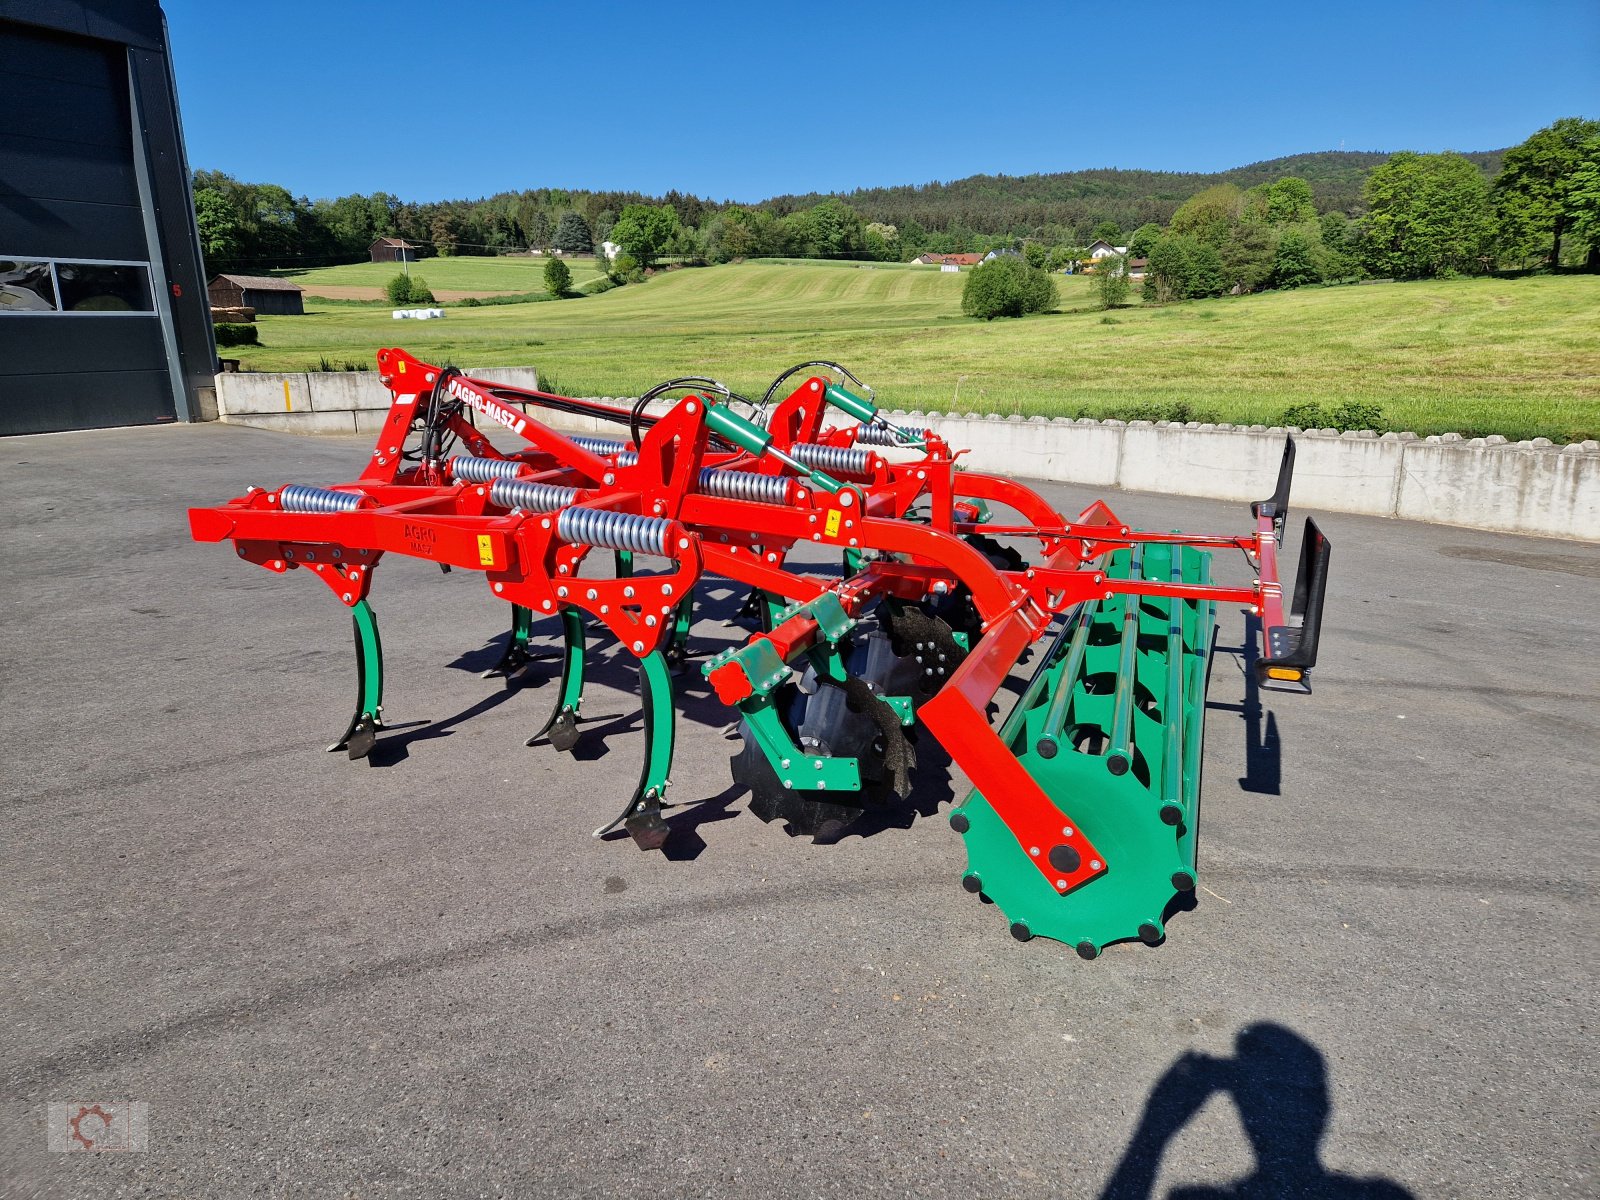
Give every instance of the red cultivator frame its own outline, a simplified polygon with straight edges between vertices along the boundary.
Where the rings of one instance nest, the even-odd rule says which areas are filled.
[[[1042,934],[1073,944],[1087,958],[1117,938],[1160,939],[1175,894],[1194,887],[1200,729],[1215,604],[1243,605],[1261,617],[1269,653],[1255,664],[1263,686],[1310,690],[1329,556],[1328,542],[1308,519],[1292,625],[1285,617],[1277,564],[1294,456],[1289,443],[1274,496],[1254,506],[1255,530],[1238,536],[1135,532],[1099,502],[1070,519],[1016,481],[957,469],[957,454],[931,431],[896,428],[829,363],[806,363],[776,380],[801,379],[763,422],[734,410],[743,400],[708,379],[670,380],[628,410],[499,385],[385,349],[377,357],[394,404],[361,478],[329,488],[287,484],[189,513],[197,540],[232,540],[240,557],[271,570],[315,573],[355,615],[360,689],[355,716],[334,749],[365,755],[382,728],[382,651],[367,598],[382,554],[394,552],[484,573],[492,594],[514,606],[503,672],[520,670],[532,620],[560,617],[566,654],[558,696],[540,736],[567,750],[578,740],[586,627],[601,625],[640,661],[648,744],[641,781],[614,822],[647,848],[663,844],[673,722],[670,666],[684,662],[696,586],[707,575],[747,586],[760,631],[703,664],[719,699],[741,711],[744,746],[732,762],[758,816],[825,839],[838,836],[867,811],[891,806],[911,788],[914,725],[926,726],[976,784],[949,819],[968,844],[967,888],[997,901],[1020,939]],[[1011,669],[1052,630],[1055,634],[1024,694],[998,731],[988,713]],[[559,433],[533,413],[579,414],[618,424],[618,441]],[[1257,574],[1247,587],[1210,582],[1210,550],[1242,550]],[[840,577],[791,565],[791,551],[804,543],[834,548],[845,563]],[[474,416],[519,436],[527,448],[507,455],[481,434]],[[648,415],[645,401],[674,392],[681,397],[659,418]],[[1032,564],[999,537],[1037,549]],[[599,571],[591,552],[613,551]],[[831,409],[852,420],[828,426]]]

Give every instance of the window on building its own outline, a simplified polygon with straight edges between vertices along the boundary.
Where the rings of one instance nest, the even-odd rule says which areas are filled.
[[[138,266],[57,262],[56,271],[61,309],[68,312],[153,312],[149,292],[147,268]]]
[[[154,312],[148,264],[37,259],[0,259],[0,313],[121,314],[149,314]]]
[[[47,261],[29,260],[0,260],[0,312],[57,312],[57,300],[51,264]]]

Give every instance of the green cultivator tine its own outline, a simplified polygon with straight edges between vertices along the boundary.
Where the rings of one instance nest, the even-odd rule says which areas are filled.
[[[357,658],[358,694],[355,712],[345,734],[328,748],[329,752],[346,750],[351,760],[367,757],[375,743],[376,733],[382,726],[383,663],[381,642],[375,616],[365,599],[351,607]]]
[[[509,677],[517,672],[531,660],[528,647],[532,626],[532,611],[522,605],[512,604],[512,622],[505,651],[496,665],[483,673],[483,678]]]
[[[664,655],[670,668],[674,671],[680,671],[688,660],[688,641],[694,618],[694,598],[692,589],[674,610],[672,631]]]
[[[1047,936],[1073,945],[1083,957],[1093,957],[1109,942],[1136,937],[1151,943],[1164,937],[1163,913],[1176,892],[1195,887],[1195,833],[1199,796],[1200,738],[1214,614],[1210,602],[1119,595],[1078,608],[1070,616],[1000,732],[1041,788],[1061,809],[1065,829],[1074,823],[1104,857],[1106,872],[1063,895],[1037,867],[977,789],[951,817],[964,836],[970,862],[963,885],[992,899],[1007,916],[1017,937]],[[1201,551],[1151,543],[1135,551],[1119,550],[1106,566],[1111,578],[1208,583],[1210,557]]]
[[[660,849],[670,831],[661,815],[674,749],[675,718],[670,674],[664,655],[656,650],[640,660],[641,687],[646,745],[644,762],[637,787],[619,817],[594,831],[596,839],[622,825],[641,849]]]
[[[571,607],[560,610],[563,627],[563,662],[559,693],[550,717],[526,743],[531,746],[547,734],[552,745],[563,751],[570,750],[579,737],[576,720],[581,701],[584,683],[584,661],[586,642],[582,611]]]

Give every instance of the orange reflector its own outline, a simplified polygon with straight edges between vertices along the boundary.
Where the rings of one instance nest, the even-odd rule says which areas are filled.
[[[1266,673],[1269,678],[1290,681],[1298,681],[1302,679],[1304,673],[1298,669],[1275,667],[1268,667]]]

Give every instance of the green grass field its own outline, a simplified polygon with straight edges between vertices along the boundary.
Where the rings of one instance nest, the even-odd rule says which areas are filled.
[[[672,375],[707,374],[755,395],[789,364],[818,357],[840,360],[874,385],[885,404],[906,408],[1076,416],[1121,415],[1138,406],[1188,403],[1202,420],[1275,423],[1289,404],[1351,400],[1379,404],[1388,428],[1576,440],[1600,435],[1600,278],[1575,276],[1465,280],[1313,289],[1102,313],[1090,309],[1087,280],[1062,278],[1062,311],[1020,320],[971,321],[958,313],[963,275],[891,265],[750,263],[673,272],[597,296],[551,303],[451,309],[444,321],[400,325],[380,309],[311,304],[305,317],[261,317],[262,346],[230,351],[250,368],[303,370],[320,359],[367,361],[380,346],[398,344],[426,359],[469,366],[535,365],[553,386],[575,395],[630,395]],[[494,271],[511,260],[429,260],[421,269],[435,287],[435,265]]]
[[[429,258],[409,265],[410,273],[424,277],[431,289],[483,294],[540,292],[544,290],[543,273],[547,259],[518,257],[487,258],[479,257]],[[403,269],[400,263],[363,263],[276,273],[297,283],[313,296],[319,294],[319,288],[380,287]],[[599,272],[592,259],[567,259],[575,288],[597,279]]]

